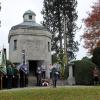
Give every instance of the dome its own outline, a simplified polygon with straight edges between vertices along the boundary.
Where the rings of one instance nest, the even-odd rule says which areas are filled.
[[[22,29],[28,29],[26,28],[31,29],[35,29],[42,30],[46,30],[43,26],[37,23],[36,24],[35,17],[36,15],[33,11],[29,10],[27,11],[23,14],[23,22],[17,25],[12,27],[11,30]]]
[[[27,11],[23,14],[23,19],[24,23],[26,21],[35,21],[35,17],[36,15],[33,11],[29,10]]]
[[[27,11],[23,14],[23,18],[25,15],[30,15],[28,14],[32,15],[36,16],[36,15],[33,11],[29,10]]]

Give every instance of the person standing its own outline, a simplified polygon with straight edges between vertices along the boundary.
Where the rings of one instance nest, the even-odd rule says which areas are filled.
[[[53,87],[56,88],[57,81],[59,73],[58,72],[56,68],[54,68],[56,67],[52,68],[52,74],[51,72],[52,76],[52,79]]]
[[[52,77],[52,69],[53,67],[51,63],[49,66],[50,76],[50,80]]]
[[[18,71],[15,65],[13,63],[12,67],[13,73],[12,85],[13,83],[13,88],[17,88],[18,86]]]
[[[42,70],[42,78],[45,79],[46,70],[46,66],[44,65],[41,66]]]
[[[36,73],[37,71],[37,86],[41,86],[41,83],[42,71],[40,66],[38,66],[37,69]]]
[[[12,80],[13,74],[12,67],[13,66],[9,65],[7,67],[7,88],[10,89],[12,88]]]
[[[25,86],[25,82],[24,79],[25,75],[23,71],[21,69],[19,70],[20,76],[20,87],[24,87]]]

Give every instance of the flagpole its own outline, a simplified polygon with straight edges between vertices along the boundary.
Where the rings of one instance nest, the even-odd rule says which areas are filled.
[[[22,50],[22,61],[23,59],[22,63],[25,64],[25,50]]]

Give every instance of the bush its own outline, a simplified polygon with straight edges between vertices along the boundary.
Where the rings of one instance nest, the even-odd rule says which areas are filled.
[[[90,61],[88,60],[86,60],[82,59],[84,60],[79,60],[74,62],[75,64],[75,70],[73,71],[75,71],[74,75],[75,75],[76,84],[79,85],[88,85],[93,84],[93,74],[92,73],[93,69],[96,65]]]

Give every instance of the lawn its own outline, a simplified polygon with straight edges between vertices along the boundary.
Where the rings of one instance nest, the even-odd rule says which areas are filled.
[[[49,88],[28,88],[16,89],[4,90],[0,90],[0,100],[100,100],[100,86],[89,87],[87,86],[74,86],[70,87],[65,87]]]

